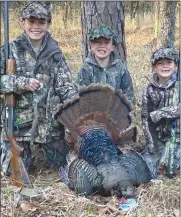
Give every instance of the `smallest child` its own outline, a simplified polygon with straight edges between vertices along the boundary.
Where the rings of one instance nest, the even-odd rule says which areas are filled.
[[[125,62],[121,60],[119,56],[117,56],[114,50],[116,44],[117,44],[115,36],[111,29],[102,23],[98,28],[92,29],[91,33],[89,37],[90,45],[90,51],[88,56],[82,66],[79,68],[76,81],[79,86],[87,86],[91,84],[91,83],[108,84],[115,89],[121,89],[131,102],[135,103],[135,98],[132,84],[132,80],[130,74],[127,69]]]
[[[164,169],[165,175],[171,178],[176,175],[177,171],[180,165],[180,129],[179,125],[180,111],[180,103],[179,99],[180,97],[179,82],[177,78],[178,74],[177,70],[178,60],[179,60],[177,52],[174,48],[160,48],[153,53],[151,57],[151,62],[153,70],[153,74],[151,79],[149,83],[143,92],[142,97],[142,108],[141,113],[142,125],[147,145],[146,147],[146,151],[144,154],[145,160],[147,161],[154,178],[160,169]]]

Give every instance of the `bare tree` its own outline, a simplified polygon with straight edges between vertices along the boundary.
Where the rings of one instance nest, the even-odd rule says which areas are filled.
[[[158,26],[159,22],[160,10],[160,2],[158,1],[156,1],[154,5],[155,13],[155,18],[154,23],[155,21],[154,26],[154,39],[157,40],[158,36]]]
[[[175,19],[176,21],[175,12],[177,2],[175,1],[160,1],[159,4],[159,16],[157,30],[157,47],[172,47],[174,46],[175,38]]]
[[[121,1],[86,1],[82,3],[82,11],[81,15],[82,31],[83,42],[82,43],[82,54],[83,60],[87,57],[88,53],[89,47],[88,35],[91,29],[96,27],[102,23],[110,27],[113,31],[118,40],[117,51],[121,58],[122,59],[126,59],[126,47],[125,43],[124,24],[124,9]]]

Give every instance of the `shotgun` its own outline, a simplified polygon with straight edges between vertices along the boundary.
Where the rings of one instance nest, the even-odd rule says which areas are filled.
[[[15,97],[13,93],[9,94],[5,94],[6,111],[6,126],[7,136],[11,149],[11,164],[10,162],[11,168],[11,176],[12,184],[18,186],[18,187],[22,187],[26,184],[31,184],[31,182],[28,174],[22,159],[21,155],[23,152],[23,148],[22,148],[17,144],[16,139],[14,135],[14,113],[15,101]],[[9,36],[8,15],[8,0],[4,0],[4,32],[5,50],[6,70],[6,74],[9,75],[14,75],[16,72],[16,64],[15,59],[9,59]]]
[[[168,166],[166,172],[167,176],[169,177],[173,177],[174,173],[174,155],[176,144],[176,134],[177,120],[173,120],[171,126],[171,138],[168,142],[169,153],[168,160]],[[177,105],[180,101],[180,50],[179,52],[178,68],[177,75],[177,80],[175,84],[173,98],[173,105]]]

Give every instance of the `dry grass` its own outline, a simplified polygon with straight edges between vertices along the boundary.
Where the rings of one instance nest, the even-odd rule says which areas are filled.
[[[150,183],[144,186],[140,186],[137,190],[137,200],[139,204],[138,208],[131,212],[118,211],[119,203],[118,198],[112,197],[101,197],[97,195],[87,198],[75,195],[75,193],[70,191],[59,179],[58,175],[58,171],[47,170],[36,176],[33,186],[41,193],[41,197],[35,200],[29,201],[25,204],[26,201],[21,198],[19,199],[12,189],[10,184],[10,180],[4,177],[2,180],[1,209],[1,216],[4,217],[18,216],[25,217],[29,216],[34,217],[58,216],[71,217],[112,217],[116,216],[139,217],[179,217],[179,202],[180,204],[179,191],[180,181],[179,177],[170,180],[162,177],[158,178],[163,181],[156,184]]]
[[[116,216],[139,217],[179,217],[179,207],[180,199],[179,195],[180,187],[180,178],[168,179],[161,177],[162,182],[158,184],[154,184],[150,183],[145,186],[140,186],[137,191],[137,198],[139,206],[135,211],[124,213],[118,210],[119,202],[117,198],[113,197],[106,198],[97,196],[93,196],[89,198],[75,195],[75,193],[71,191],[59,180],[58,171],[52,170],[46,170],[38,174],[33,178],[34,180],[33,186],[41,193],[41,197],[37,200],[33,200],[27,204],[12,191],[12,186],[9,179],[6,177],[1,177],[2,184],[1,188],[2,192],[1,197],[1,217],[7,217],[16,216],[20,217],[31,216],[41,217],[48,216],[52,217],[56,216],[67,217],[112,217]],[[137,105],[135,109],[136,116],[134,122],[136,125],[140,126],[140,99],[141,91],[148,81],[145,77],[151,75],[151,70],[149,60],[152,50],[152,46],[146,46],[144,45],[152,41],[154,32],[153,29],[153,21],[148,17],[140,29],[136,29],[135,23],[128,20],[126,20],[126,34],[127,54],[128,68],[131,73],[136,96],[137,98]],[[81,33],[80,20],[77,18],[68,22],[66,30],[63,21],[61,20],[62,12],[58,7],[53,15],[53,22],[50,28],[52,34],[58,41],[62,50],[66,57],[74,77],[77,70],[82,63],[81,56]],[[19,23],[13,21],[18,15],[15,10],[10,16],[10,40],[16,37],[21,31]],[[179,43],[179,34],[177,30],[176,35],[176,47]],[[140,139],[143,133],[140,130]],[[144,143],[141,138],[140,142]]]

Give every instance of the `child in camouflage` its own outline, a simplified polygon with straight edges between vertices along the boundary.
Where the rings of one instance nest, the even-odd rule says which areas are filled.
[[[125,63],[118,57],[114,51],[114,47],[116,44],[116,39],[112,30],[103,24],[100,25],[100,26],[92,30],[89,38],[90,44],[90,51],[88,56],[83,64],[80,68],[77,73],[77,77],[76,81],[79,86],[87,86],[93,83],[108,84],[115,89],[122,89],[123,93],[127,95],[127,96],[134,104],[135,98],[132,84],[132,80],[128,71]]]
[[[10,48],[10,56],[16,60],[16,75],[6,75],[5,66],[4,45],[1,49],[1,93],[6,94],[11,93],[15,93],[16,105],[14,109],[15,117],[15,135],[17,139],[18,145],[24,148],[24,152],[23,159],[28,170],[34,161],[39,165],[44,160],[40,157],[45,157],[45,164],[49,166],[55,166],[59,167],[66,163],[67,146],[64,139],[64,128],[53,119],[53,115],[57,104],[62,102],[66,99],[71,97],[77,93],[72,83],[71,74],[68,68],[63,54],[59,47],[57,42],[53,39],[48,31],[49,26],[51,22],[51,13],[48,7],[43,3],[36,1],[30,1],[23,9],[21,13],[21,25],[24,32],[9,44]],[[1,162],[2,170],[5,174],[8,171],[11,154],[8,141],[7,142],[5,122],[6,118],[5,111],[2,117],[4,124],[1,143]]]
[[[152,77],[148,86],[144,89],[142,97],[142,109],[141,114],[143,131],[145,136],[147,145],[146,150],[144,156],[149,165],[154,177],[155,177],[158,172],[158,170],[162,168],[167,176],[171,178],[175,175],[177,170],[180,166],[180,130],[179,126],[180,110],[180,104],[179,100],[180,96],[179,85],[179,81],[177,81],[177,73],[178,55],[175,49],[171,48],[160,48],[153,53],[151,57],[151,62],[153,69],[153,73]]]

